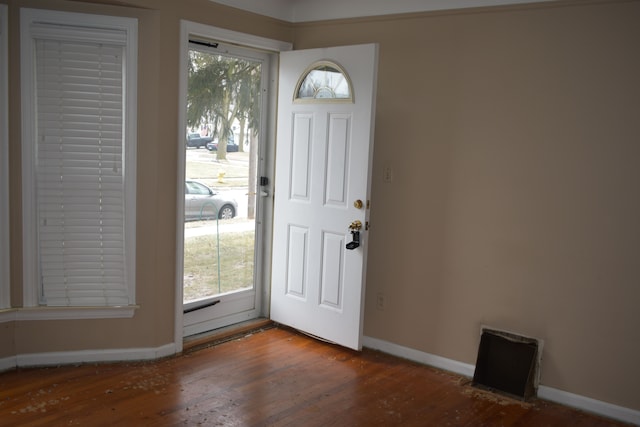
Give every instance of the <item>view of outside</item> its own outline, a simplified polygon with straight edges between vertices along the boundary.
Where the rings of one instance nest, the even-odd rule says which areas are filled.
[[[254,288],[255,211],[256,207],[257,167],[261,63],[209,52],[205,49],[191,49],[190,54],[187,108],[187,126],[185,137],[186,159],[184,253],[184,303],[207,299],[222,294]]]

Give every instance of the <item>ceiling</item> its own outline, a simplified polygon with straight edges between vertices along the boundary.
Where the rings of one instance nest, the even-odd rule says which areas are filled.
[[[539,3],[559,0],[210,0],[218,3],[264,15],[294,23],[335,19],[385,15],[390,14],[445,10],[479,7],[531,3]]]

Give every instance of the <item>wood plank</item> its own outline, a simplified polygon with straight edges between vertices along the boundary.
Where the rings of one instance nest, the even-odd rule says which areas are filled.
[[[47,368],[18,369],[0,374],[0,426],[117,425],[188,426],[194,425],[253,426],[360,426],[391,425],[414,426],[583,426],[588,427],[621,426],[625,424],[540,400],[522,402],[471,387],[469,379],[367,349],[360,353],[318,341],[285,328],[273,328],[175,357],[152,362],[101,364]]]

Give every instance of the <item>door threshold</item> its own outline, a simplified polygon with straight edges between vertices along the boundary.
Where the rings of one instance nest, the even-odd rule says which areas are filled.
[[[250,333],[274,327],[275,325],[270,319],[264,318],[258,318],[224,327],[183,338],[183,352],[190,352],[231,340]]]

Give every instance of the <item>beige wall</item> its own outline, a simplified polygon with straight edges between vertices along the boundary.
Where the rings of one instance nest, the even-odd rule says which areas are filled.
[[[640,2],[585,3],[566,7],[524,7],[300,25],[296,30],[295,49],[367,42],[380,42],[380,56],[365,335],[474,365],[482,323],[543,339],[542,384],[631,408],[640,409],[637,381],[640,377],[640,61]],[[392,166],[393,182],[383,183],[383,167]],[[386,309],[376,309],[376,294],[384,293]]]
[[[367,19],[295,26],[218,6],[207,1],[124,1],[141,9],[64,2],[11,0],[11,24],[16,23],[18,6],[42,7],[50,5],[90,12],[113,11],[139,17],[141,35],[138,248],[138,312],[132,320],[0,324],[0,358],[19,353],[99,348],[154,347],[173,340],[173,298],[176,172],[178,19],[182,18],[287,41],[300,48],[371,42],[380,42],[380,59],[365,335],[474,365],[481,323],[544,339],[542,384],[639,411],[640,309],[640,166],[640,57],[637,45],[640,38],[640,1],[573,2],[556,6],[506,8]],[[11,177],[12,229],[20,230],[19,112],[17,29],[13,26],[11,50]],[[21,292],[20,234],[11,237],[13,294]],[[389,164],[393,170],[393,183],[382,182],[382,169]],[[385,294],[386,308],[378,311],[374,300],[379,292]],[[115,327],[124,337],[109,332]]]

